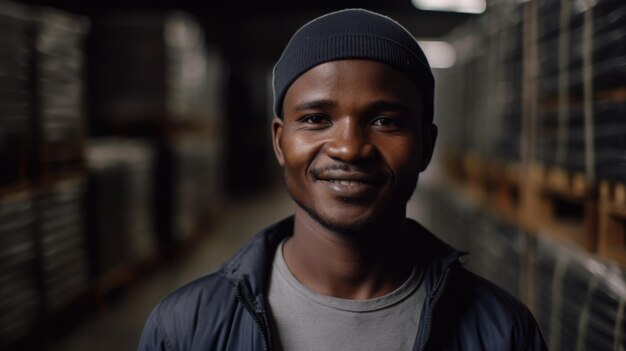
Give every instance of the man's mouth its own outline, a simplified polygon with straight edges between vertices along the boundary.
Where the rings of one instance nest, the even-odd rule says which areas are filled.
[[[382,172],[345,169],[338,169],[332,168],[330,169],[313,170],[311,173],[317,181],[318,180],[341,183],[343,185],[350,185],[350,183],[358,183],[377,184],[385,182],[386,176]]]
[[[312,172],[315,179],[321,183],[327,191],[337,196],[344,198],[363,198],[377,193],[381,185],[384,184],[386,177],[380,173],[330,169],[331,170],[323,170],[319,172]]]
[[[326,180],[326,181],[346,186],[354,186],[364,184],[366,183],[358,181],[350,180]]]

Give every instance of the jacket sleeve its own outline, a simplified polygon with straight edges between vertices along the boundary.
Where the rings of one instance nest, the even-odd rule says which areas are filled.
[[[526,329],[525,327],[526,333],[522,336],[524,341],[524,346],[519,351],[546,351],[548,350],[541,332],[538,325],[536,321],[529,310],[525,307],[526,317]]]
[[[150,314],[144,326],[139,343],[138,351],[172,351],[173,349],[160,327],[159,318],[159,305],[157,305]]]

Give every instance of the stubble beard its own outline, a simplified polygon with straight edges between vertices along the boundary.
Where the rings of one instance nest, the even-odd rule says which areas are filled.
[[[352,223],[346,224],[338,223],[326,218],[313,209],[295,196],[287,185],[287,190],[292,200],[312,218],[324,228],[332,232],[342,235],[351,236],[375,225],[377,221],[375,217],[371,216],[365,219],[362,219]]]
[[[284,185],[289,195],[296,204],[301,208],[312,218],[324,228],[332,232],[345,236],[352,236],[354,235],[375,227],[380,223],[381,214],[376,214],[352,223],[337,223],[325,217],[294,195],[289,185],[289,181],[287,176],[285,173],[284,180]],[[344,200],[348,206],[350,202],[358,201],[360,200],[344,199]]]

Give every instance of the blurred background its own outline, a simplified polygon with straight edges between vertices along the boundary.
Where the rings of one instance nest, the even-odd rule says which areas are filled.
[[[240,2],[111,0],[0,1],[0,350],[135,350],[145,318],[158,301],[177,286],[215,269],[256,231],[293,212],[270,146],[271,69],[293,32],[310,20],[329,11],[358,6],[391,16],[405,26],[421,42],[434,69],[437,81],[435,122],[441,130],[435,157],[409,204],[408,213],[453,246],[470,252],[467,267],[505,288],[532,308],[551,350],[625,350],[626,260],[626,6],[622,0],[417,0],[369,1],[344,0]]]

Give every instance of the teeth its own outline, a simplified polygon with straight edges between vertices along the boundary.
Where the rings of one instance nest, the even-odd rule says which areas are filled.
[[[346,186],[354,186],[359,184],[361,183],[356,181],[342,180],[331,180],[331,182]]]

